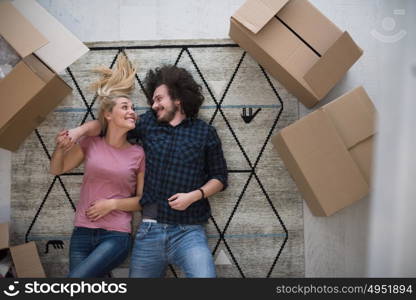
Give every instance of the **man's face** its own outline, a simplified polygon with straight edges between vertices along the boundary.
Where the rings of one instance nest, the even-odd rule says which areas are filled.
[[[173,101],[169,95],[167,86],[163,84],[156,88],[153,95],[153,101],[152,110],[156,113],[157,117],[157,121],[163,123],[169,123],[175,116],[178,110],[179,106],[179,101]]]

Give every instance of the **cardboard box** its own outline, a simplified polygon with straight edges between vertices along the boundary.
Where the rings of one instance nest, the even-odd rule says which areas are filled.
[[[307,107],[312,107],[325,97],[328,93],[345,74],[352,65],[359,59],[363,52],[355,43],[347,32],[341,30],[310,3],[306,0],[248,0],[231,18],[229,36],[244,49],[288,90],[294,95]]]
[[[46,117],[72,90],[57,74],[63,70],[88,51],[87,47],[67,30],[34,0],[16,0],[12,2],[0,2],[0,34],[12,47],[22,59],[5,78],[0,80],[0,99],[2,107],[0,111],[0,147],[13,151],[16,151],[23,141]]]
[[[31,242],[15,246],[9,247],[9,225],[5,223],[0,225],[0,252],[3,254],[8,251],[10,252],[13,264],[16,272],[17,277],[44,278],[46,277],[44,270],[41,263],[35,243]]]
[[[364,197],[368,194],[371,175],[371,170],[373,139],[375,132],[375,122],[376,112],[372,102],[363,88],[359,87],[335,100],[280,131],[271,140],[313,214],[319,216],[328,216]]]

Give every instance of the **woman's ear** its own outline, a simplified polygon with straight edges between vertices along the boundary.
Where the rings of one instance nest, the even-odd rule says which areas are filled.
[[[104,118],[108,121],[110,121],[112,117],[112,113],[107,111],[108,112],[104,112]]]

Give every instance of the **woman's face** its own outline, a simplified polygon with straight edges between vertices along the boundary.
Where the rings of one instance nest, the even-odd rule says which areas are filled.
[[[124,128],[130,130],[135,128],[135,124],[137,119],[137,115],[134,110],[134,107],[130,99],[122,97],[119,97],[114,100],[116,103],[111,112],[105,112],[105,116],[108,122],[108,126],[112,125],[120,128]]]

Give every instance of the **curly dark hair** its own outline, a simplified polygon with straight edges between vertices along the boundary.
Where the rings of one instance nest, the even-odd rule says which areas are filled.
[[[144,81],[144,83],[147,95],[147,102],[151,107],[153,104],[153,96],[154,92],[159,86],[164,84],[167,86],[169,95],[172,100],[178,100],[181,102],[181,106],[186,116],[190,118],[196,118],[200,108],[204,100],[204,96],[202,94],[202,87],[194,79],[190,72],[183,68],[180,68],[173,65],[165,65],[154,70],[149,70]]]

